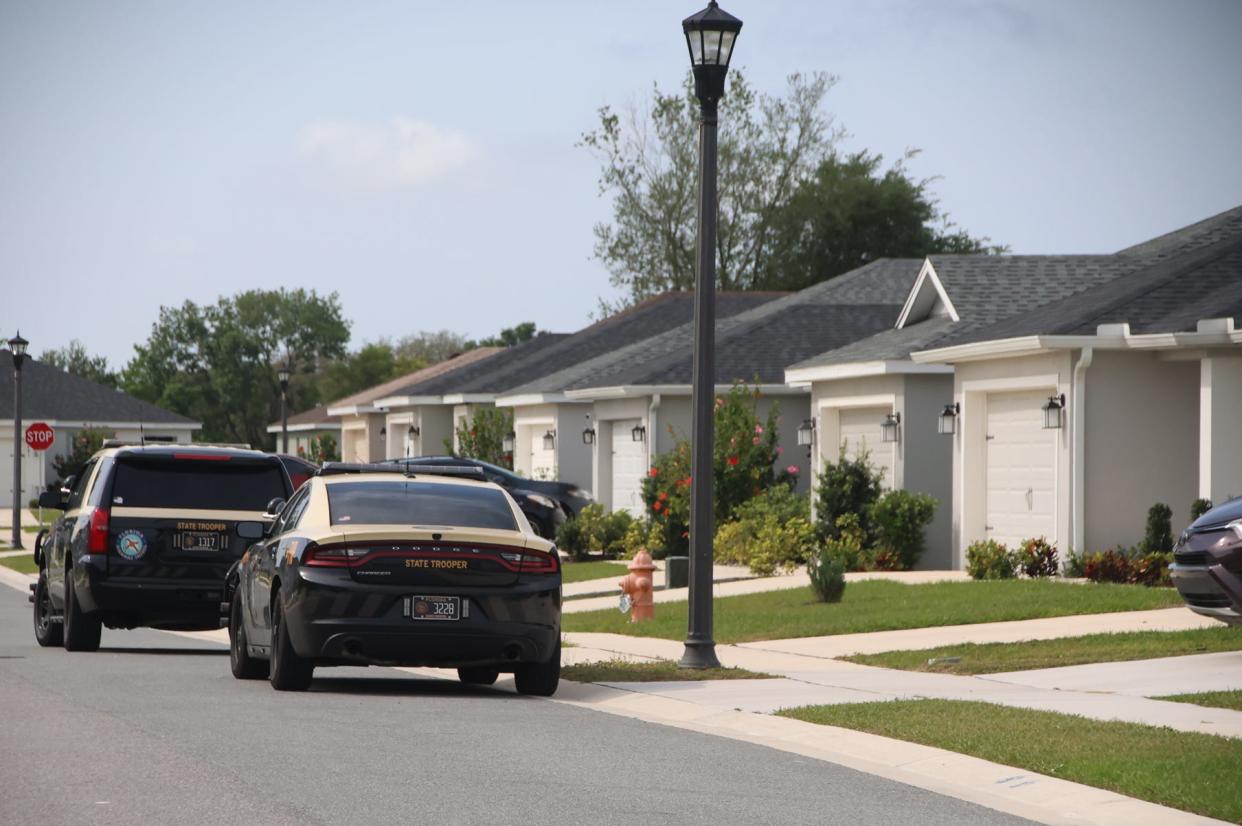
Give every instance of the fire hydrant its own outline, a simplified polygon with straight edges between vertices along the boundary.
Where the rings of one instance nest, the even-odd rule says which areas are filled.
[[[656,569],[651,556],[646,550],[640,550],[628,566],[630,573],[619,581],[623,594],[629,598],[631,622],[639,622],[654,619],[653,579],[652,572]]]

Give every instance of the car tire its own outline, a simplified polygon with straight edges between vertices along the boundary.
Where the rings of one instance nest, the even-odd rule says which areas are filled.
[[[534,696],[552,696],[557,689],[559,683],[561,660],[561,647],[559,639],[552,656],[548,661],[540,663],[528,663],[518,666],[514,673],[516,688],[519,694]]]
[[[499,674],[499,670],[494,668],[480,667],[468,667],[457,669],[459,678],[462,683],[470,685],[489,686],[494,684],[498,678]]]
[[[39,576],[34,595],[33,622],[35,637],[39,645],[43,647],[57,647],[63,645],[63,624],[54,618],[47,583],[46,571],[40,570]]]
[[[233,676],[238,679],[258,679],[267,678],[269,671],[269,662],[250,656],[248,649],[248,641],[241,615],[241,600],[240,595],[235,594],[231,602],[229,625],[230,653],[230,665]]]
[[[273,612],[272,649],[270,664],[269,680],[274,689],[284,691],[303,691],[310,687],[313,677],[313,662],[299,656],[293,648],[285,620],[283,605],[278,594]]]
[[[72,580],[72,569],[65,572],[65,587],[63,633],[63,645],[67,651],[97,651],[100,645],[102,624],[98,616],[85,613],[78,602]]]

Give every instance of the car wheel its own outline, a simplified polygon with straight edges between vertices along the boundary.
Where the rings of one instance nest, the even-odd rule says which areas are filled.
[[[516,688],[519,694],[537,696],[550,696],[554,694],[559,684],[561,652],[561,646],[559,640],[550,659],[542,663],[529,663],[519,666],[514,672]]]
[[[229,626],[230,650],[230,665],[233,676],[238,679],[260,679],[268,676],[268,663],[249,654],[247,637],[241,615],[241,597],[235,594],[231,602]]]
[[[304,691],[310,686],[313,676],[313,662],[299,656],[293,648],[286,625],[283,606],[278,595],[273,613],[272,644],[269,679],[273,689],[285,691]]]
[[[494,684],[498,678],[499,674],[499,669],[483,667],[467,667],[458,669],[458,675],[461,682],[465,684],[487,686]]]
[[[36,640],[41,647],[53,647],[62,645],[63,639],[63,625],[54,618],[47,585],[47,579],[45,570],[40,570],[34,597],[33,618],[33,623]]]
[[[72,581],[72,570],[67,570],[65,576],[65,587],[63,633],[63,645],[67,651],[96,651],[100,645],[102,626],[100,618],[96,615],[90,615],[83,612],[77,600]]]

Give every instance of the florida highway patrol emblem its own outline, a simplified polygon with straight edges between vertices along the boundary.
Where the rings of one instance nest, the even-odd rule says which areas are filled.
[[[147,549],[147,541],[140,531],[131,529],[121,532],[118,536],[116,542],[116,549],[119,555],[128,560],[137,560],[144,556]]]

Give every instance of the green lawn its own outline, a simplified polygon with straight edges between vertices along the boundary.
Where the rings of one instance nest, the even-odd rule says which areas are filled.
[[[1235,690],[1231,691],[1221,691],[1190,694],[1173,695],[1155,698],[1163,700],[1188,703],[1232,710],[1242,711],[1242,691]]]
[[[674,661],[668,660],[635,663],[622,660],[611,660],[594,663],[562,666],[561,678],[579,682],[658,682],[772,678],[772,675],[752,672],[737,668],[701,669],[679,669]]]
[[[565,562],[562,568],[563,583],[571,583],[611,577],[622,578],[629,572],[625,563],[606,561],[597,561],[575,562]]]
[[[31,555],[25,554],[20,556],[0,558],[0,564],[22,573],[33,574],[38,573],[38,569]]]
[[[912,585],[875,580],[850,583],[840,604],[817,603],[809,587],[715,599],[714,634],[716,641],[725,643],[1027,619],[1067,615],[1126,611],[1181,606],[1182,601],[1174,589],[1112,584],[1075,584],[1038,580],[947,582]],[[657,604],[654,621],[634,624],[614,609],[564,615],[561,626],[568,632],[606,632],[684,640],[686,632],[686,603]]]
[[[1142,632],[1103,634],[1016,643],[964,644],[924,650],[904,650],[851,656],[844,659],[861,664],[906,670],[959,674],[982,674],[1058,667],[1090,663],[1124,661],[1226,651],[1242,650],[1242,629],[1219,627],[1172,632]],[[942,662],[947,658],[958,658],[959,662]]]
[[[1242,762],[1242,740],[1120,722],[1105,722],[1075,716],[966,701],[916,700],[806,707],[781,711],[780,715],[815,723],[855,729],[971,755],[979,758],[1109,790],[1137,798],[1233,822],[1242,822],[1242,798],[1232,780]]]

